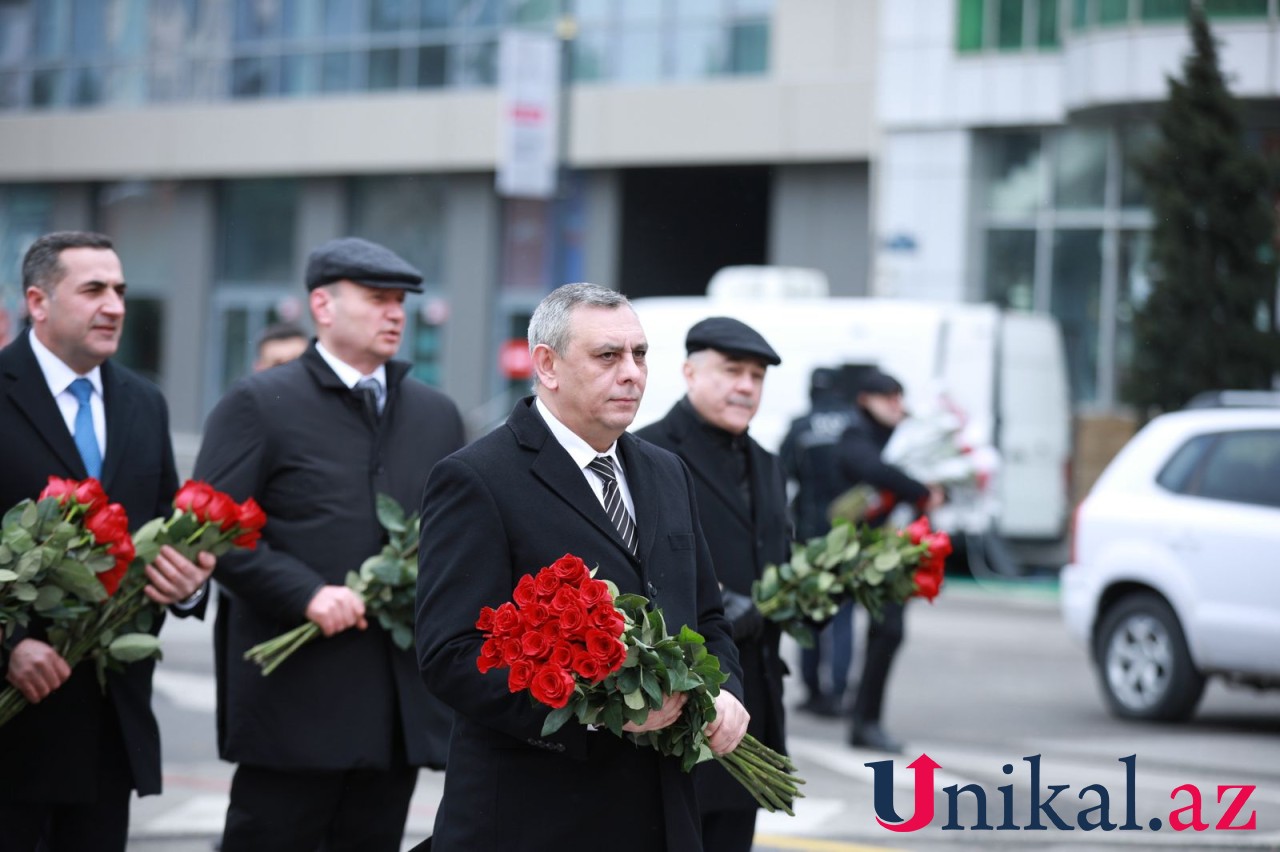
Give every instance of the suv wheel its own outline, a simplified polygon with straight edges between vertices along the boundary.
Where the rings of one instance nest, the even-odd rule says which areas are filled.
[[[1105,612],[1096,640],[1095,653],[1097,672],[1104,696],[1114,714],[1126,718],[1159,721],[1183,720],[1191,716],[1204,690],[1205,678],[1194,667],[1178,619],[1167,603],[1153,594],[1139,593],[1122,598]]]

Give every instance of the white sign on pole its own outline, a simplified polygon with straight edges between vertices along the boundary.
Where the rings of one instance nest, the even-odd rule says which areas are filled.
[[[496,187],[502,196],[546,199],[556,194],[559,130],[560,55],[558,40],[553,35],[511,30],[502,33],[499,45],[499,89],[500,93],[499,152]]]

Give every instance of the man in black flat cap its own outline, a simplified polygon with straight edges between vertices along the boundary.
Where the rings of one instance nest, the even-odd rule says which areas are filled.
[[[298,359],[245,378],[232,387],[208,418],[194,474],[241,501],[253,495],[269,517],[257,550],[222,556],[214,573],[223,590],[215,631],[220,757],[237,763],[222,844],[222,852],[316,852],[398,852],[419,767],[443,768],[452,716],[427,690],[419,677],[412,649],[401,649],[375,620],[366,618],[363,600],[344,584],[345,577],[385,543],[375,511],[375,495],[388,493],[409,513],[417,511],[424,484],[435,462],[464,445],[463,425],[457,408],[446,396],[407,376],[411,365],[393,359],[404,333],[406,292],[421,292],[421,274],[389,249],[361,239],[345,238],[326,242],[311,253],[305,279],[317,338]],[[268,677],[242,657],[247,649],[309,620],[327,637],[301,648]]]
[[[782,695],[784,667],[779,655],[780,628],[764,619],[751,600],[751,587],[766,565],[787,560],[791,538],[783,476],[778,460],[747,435],[748,426],[759,407],[766,370],[782,361],[760,333],[734,318],[714,317],[697,322],[685,337],[688,356],[683,368],[688,392],[663,419],[637,431],[637,435],[682,457],[693,475],[697,505],[742,666],[746,708],[751,716],[748,732],[777,751],[785,751]],[[752,797],[717,764],[705,762],[694,770],[702,824],[703,848],[719,852],[751,849],[758,807]]]

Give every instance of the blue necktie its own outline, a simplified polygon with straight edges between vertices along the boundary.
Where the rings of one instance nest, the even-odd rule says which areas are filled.
[[[93,387],[87,378],[76,378],[68,388],[76,398],[79,404],[74,423],[74,441],[90,477],[97,478],[101,477],[102,458],[95,431],[91,403]]]

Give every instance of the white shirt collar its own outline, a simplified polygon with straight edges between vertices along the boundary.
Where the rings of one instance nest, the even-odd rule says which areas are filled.
[[[318,352],[339,378],[348,388],[354,388],[357,382],[364,377],[358,370],[342,361],[324,347],[318,340],[316,346]],[[381,364],[369,375],[378,380],[385,392],[387,386],[385,364]]]
[[[81,376],[42,343],[32,329],[29,333],[29,342],[51,393],[55,397],[66,391],[73,381]],[[98,396],[103,398],[103,389],[100,366],[96,366],[83,377],[89,380]]]
[[[617,441],[613,442],[605,451],[599,453],[561,421],[536,396],[534,405],[552,434],[573,459],[580,469],[584,469],[593,460],[598,456],[609,456],[620,469],[617,457]]]

